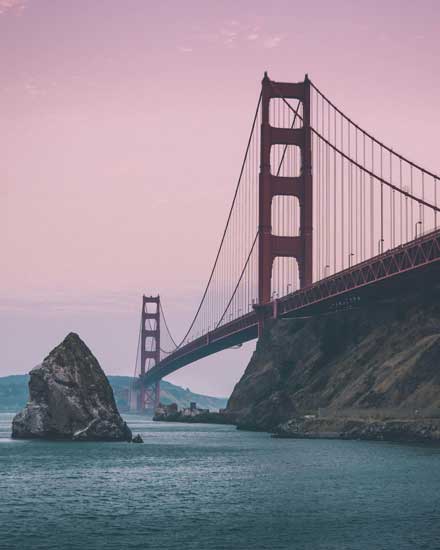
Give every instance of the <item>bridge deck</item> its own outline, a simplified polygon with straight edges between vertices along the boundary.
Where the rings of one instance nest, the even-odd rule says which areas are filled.
[[[440,264],[440,230],[436,230],[421,237],[317,282],[305,288],[269,303],[262,312],[265,318],[281,318],[313,315],[370,300],[397,296],[415,284],[425,284],[425,279],[438,280]],[[258,337],[258,321],[256,312],[251,312],[237,319],[227,323],[179,348],[147,372],[145,376],[145,383],[150,384],[183,367],[202,358]]]

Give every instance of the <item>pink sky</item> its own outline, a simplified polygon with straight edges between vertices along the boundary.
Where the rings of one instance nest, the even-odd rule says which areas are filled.
[[[1,247],[3,255],[0,296],[0,343],[3,350],[0,375],[28,372],[70,329],[78,332],[95,352],[107,373],[132,374],[141,294],[160,292],[176,334],[181,335],[197,301],[210,269],[231,200],[263,71],[278,80],[301,80],[306,72],[346,113],[385,142],[435,172],[440,168],[438,129],[440,125],[439,95],[440,7],[439,1],[315,1],[309,5],[291,0],[274,3],[255,1],[98,1],[0,0],[0,137]],[[245,366],[254,342],[239,352],[229,351],[184,369],[168,378],[191,389],[220,395],[229,393]]]

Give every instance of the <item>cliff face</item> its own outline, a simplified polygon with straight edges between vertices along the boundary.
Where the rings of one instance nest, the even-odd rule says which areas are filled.
[[[120,416],[115,403],[112,389],[97,360],[78,335],[71,333],[46,358],[41,365],[30,371],[29,390],[29,401],[25,408],[13,418],[12,437],[21,438],[69,439],[80,440],[131,440],[131,431]]]
[[[369,414],[400,418],[418,416],[429,417],[440,413],[440,291],[438,286],[425,293],[421,291],[405,297],[398,302],[380,303],[303,320],[280,320],[273,323],[259,341],[255,352],[243,376],[235,388],[228,402],[227,411],[240,428],[284,431],[279,425],[303,416],[360,418]],[[297,433],[302,432],[297,422],[292,422]],[[342,430],[338,420],[336,430]]]

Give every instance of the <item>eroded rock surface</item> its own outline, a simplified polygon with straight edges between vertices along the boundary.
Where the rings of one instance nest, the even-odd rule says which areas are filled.
[[[326,438],[372,440],[383,440],[401,442],[440,442],[440,418],[434,418],[416,419],[412,418],[398,419],[356,419],[331,417],[327,418],[306,418],[293,418],[275,428],[275,436],[289,438]]]
[[[131,431],[121,417],[117,409],[112,389],[105,374],[93,354],[77,334],[71,332],[44,360],[42,364],[34,368],[30,373],[29,390],[30,397],[27,406],[14,417],[12,427],[12,438],[20,438],[65,439],[87,441],[131,441]]]
[[[239,428],[275,432],[282,436],[302,437],[329,436],[369,439],[440,440],[440,284],[433,288],[419,289],[396,300],[368,303],[359,308],[308,319],[279,320],[267,327],[244,374],[232,393],[227,406],[227,414]]]

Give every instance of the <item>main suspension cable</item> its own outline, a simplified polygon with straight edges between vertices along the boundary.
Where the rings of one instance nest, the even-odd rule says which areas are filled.
[[[130,407],[132,391],[133,389],[134,382],[136,378],[137,367],[139,358],[139,353],[141,345],[142,322],[142,314],[140,318],[138,337],[137,341],[137,345],[136,356],[134,367],[134,370],[133,379],[129,385],[129,389],[128,406]]]
[[[319,132],[312,127],[310,127],[311,132],[314,134],[335,151],[342,157],[349,161],[352,165],[357,167],[378,181],[386,185],[390,188],[419,203],[419,205],[423,205],[436,211],[440,211],[440,207],[429,203],[422,198],[420,198],[403,189],[402,189],[374,173],[354,160],[348,155],[340,150],[319,133]],[[303,122],[303,119],[295,109],[288,102],[285,97],[279,94],[282,100],[292,112],[296,113],[299,119]],[[435,179],[438,177],[413,164],[415,167],[431,176]],[[274,89],[279,93],[275,85],[272,84]],[[385,149],[392,151],[384,146],[383,147]],[[352,125],[350,119],[346,118]],[[370,137],[367,133],[368,137]]]
[[[309,80],[311,87],[341,116],[362,133],[378,145],[405,162],[411,166],[423,172],[434,179],[439,180],[439,176],[427,170],[413,162],[408,159],[402,155],[396,152],[391,148],[373,136],[362,128],[339,109],[333,102],[329,100],[327,96],[318,89],[313,82]]]
[[[169,328],[161,301],[159,301],[160,310],[162,318],[168,334],[172,342],[177,349],[178,345],[175,341],[171,333]],[[164,353],[168,353],[170,352],[165,352],[164,350],[160,350],[163,351]]]
[[[261,91],[260,93],[252,124],[251,129],[246,148],[245,153],[232,202],[228,215],[225,227],[210,275],[198,307],[186,333],[176,347],[176,349],[180,348],[186,340],[196,321],[202,307],[215,272],[230,222],[241,182],[253,134],[260,107],[262,96]]]
[[[214,330],[218,328],[223,320],[228,310],[237,291],[244,274],[249,263],[253,251],[259,235],[259,231],[257,231],[251,248],[243,268],[233,292],[233,293],[223,313]]]

